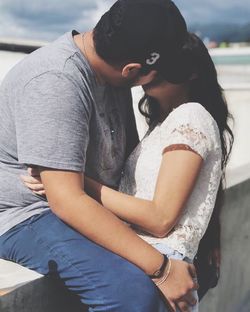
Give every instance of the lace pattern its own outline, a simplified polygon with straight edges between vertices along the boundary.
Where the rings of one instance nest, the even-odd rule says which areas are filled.
[[[160,244],[164,243],[168,246],[176,250],[180,253],[193,260],[195,254],[197,250],[194,250],[193,246],[198,246],[203,234],[201,229],[197,227],[189,225],[185,225],[177,224],[169,234],[167,237],[163,238],[155,238],[151,236],[146,236],[143,234],[139,234],[139,236],[143,239],[147,241],[151,244],[162,243]],[[192,241],[192,244],[188,243]]]

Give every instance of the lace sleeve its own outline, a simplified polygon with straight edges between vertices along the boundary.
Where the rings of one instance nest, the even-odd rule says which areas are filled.
[[[200,155],[205,160],[207,156],[212,147],[213,137],[213,129],[212,124],[214,121],[212,117],[200,104],[196,103],[188,103],[180,106],[171,113],[163,123],[161,126],[161,136],[162,148],[163,152],[167,151],[172,150],[171,146],[185,146],[185,149],[192,151]]]

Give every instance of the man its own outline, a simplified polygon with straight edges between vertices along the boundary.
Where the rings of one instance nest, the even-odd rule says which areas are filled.
[[[135,128],[129,87],[136,84],[147,84],[153,80],[164,57],[168,57],[182,46],[186,33],[186,25],[179,11],[170,0],[120,0],[102,17],[93,31],[81,34],[74,31],[63,36],[53,43],[29,55],[8,74],[1,87],[0,100],[1,104],[0,113],[0,257],[14,261],[43,274],[51,274],[49,263],[55,262],[58,274],[68,288],[79,296],[81,301],[89,306],[89,311],[100,311],[149,312],[166,311],[166,307],[157,289],[148,276],[161,277],[167,270],[163,255],[142,240],[129,228],[84,192],[84,174],[113,187],[117,187],[125,158],[135,143],[132,139]],[[193,266],[177,260],[172,262],[172,268],[166,281],[159,288],[174,310],[178,306],[181,311],[186,311],[188,306],[195,303],[190,291],[198,287],[193,280],[196,276]],[[27,165],[38,169],[46,191],[47,198],[32,193],[23,185],[19,177],[26,172]]]

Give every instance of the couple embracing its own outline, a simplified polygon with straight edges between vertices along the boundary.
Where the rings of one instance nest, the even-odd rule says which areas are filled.
[[[217,78],[216,70],[206,48],[196,35],[188,33],[184,19],[172,1],[164,0],[118,0],[102,17],[93,30],[85,33],[74,31],[67,33],[51,44],[32,53],[11,70],[1,85],[0,94],[0,256],[46,275],[51,275],[49,261],[55,261],[58,275],[68,289],[76,294],[89,311],[144,312],[179,311],[198,311],[197,276],[193,262],[202,238],[210,235],[210,244],[205,249],[206,259],[219,243],[210,233],[219,232],[219,213],[224,171],[234,138],[227,122],[229,115]],[[139,143],[133,112],[130,87],[141,84],[146,94],[139,103],[139,110],[147,120],[150,128]]]

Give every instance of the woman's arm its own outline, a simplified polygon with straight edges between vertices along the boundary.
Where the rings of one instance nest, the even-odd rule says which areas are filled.
[[[150,233],[155,236],[160,237],[164,237],[173,227],[177,222],[182,212],[186,202],[193,189],[203,161],[201,156],[190,150],[171,150],[164,153],[162,159],[161,166],[159,172],[153,200],[145,200],[124,194],[100,184],[89,178],[85,178],[85,183],[86,191],[97,200],[105,207],[111,211],[120,218],[138,226],[145,231]]]

